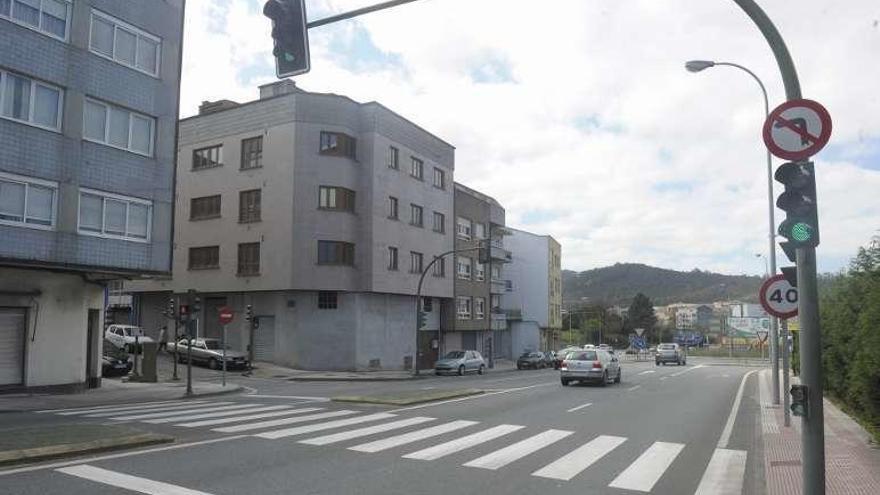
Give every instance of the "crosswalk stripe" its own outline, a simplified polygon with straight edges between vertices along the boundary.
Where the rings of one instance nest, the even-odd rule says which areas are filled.
[[[314,445],[325,445],[330,444],[383,432],[389,431],[423,423],[433,421],[437,418],[425,417],[415,417],[387,423],[328,435],[321,436],[300,441],[298,443]]]
[[[459,420],[444,424],[413,432],[403,434],[347,448],[349,450],[372,453],[381,451],[451,432],[477,424],[479,422],[464,420]]]
[[[166,417],[184,417],[190,414],[204,413],[214,411],[223,411],[237,409],[242,409],[262,405],[260,404],[233,404],[219,407],[211,406],[200,407],[195,409],[189,409],[174,411],[167,411],[141,414],[118,416],[114,416],[109,419],[120,421],[139,420]]]
[[[623,437],[600,435],[589,442],[542,468],[532,473],[533,476],[568,481],[627,440]]]
[[[740,495],[742,491],[745,473],[747,457],[747,452],[742,450],[716,449],[696,490],[695,495]]]
[[[195,404],[190,404],[192,403],[163,407],[151,408],[146,408],[142,409],[138,408],[128,408],[124,410],[112,411],[103,411],[98,413],[85,415],[84,417],[96,418],[101,417],[107,417],[144,411],[145,413],[154,412],[174,411],[193,408],[211,407],[219,405],[223,405],[232,404],[232,402],[205,402],[207,403]]]
[[[392,418],[397,415],[389,413],[377,413],[370,415],[309,425],[302,426],[265,432],[254,435],[266,439],[276,439],[290,436],[319,431],[379,420]]]
[[[267,428],[329,418],[355,414],[359,411],[349,410],[338,410],[328,412],[290,418],[284,418],[280,419],[240,425],[212,429],[211,431],[226,433],[233,433],[258,429]]]
[[[108,470],[89,465],[82,464],[58,469],[56,471],[81,478],[131,491],[152,495],[211,495],[205,492],[189,489],[179,486]]]
[[[551,429],[484,456],[463,464],[466,466],[492,470],[496,470],[528,455],[568,436],[574,433],[569,431]]]
[[[434,460],[445,456],[480,444],[508,434],[523,428],[525,426],[504,424],[438,445],[404,455],[403,458],[426,460]]]
[[[663,442],[655,442],[638,458],[609,484],[610,487],[649,492],[685,446],[684,444]]]
[[[85,408],[80,408],[68,410],[59,410],[39,411],[40,413],[47,412],[53,412],[54,414],[64,416],[118,411],[139,410],[157,409],[165,407],[172,407],[175,405],[181,405],[191,406],[206,402],[202,400],[184,401],[178,400],[171,401],[163,401],[155,403],[146,403],[135,405],[119,406],[108,406]]]
[[[290,416],[296,414],[303,414],[303,413],[320,411],[324,409],[320,407],[311,407],[307,408],[282,410],[273,412],[254,414],[243,416],[230,417],[218,419],[212,419],[175,424],[174,426],[191,428],[193,427],[212,426],[266,418],[284,416]]]
[[[234,416],[260,412],[281,410],[282,409],[291,409],[290,405],[281,405],[254,407],[252,404],[250,408],[244,408],[236,410],[204,413],[180,417],[176,416],[145,420],[144,423],[156,424],[160,424],[181,421],[189,421],[210,418],[216,418]]]

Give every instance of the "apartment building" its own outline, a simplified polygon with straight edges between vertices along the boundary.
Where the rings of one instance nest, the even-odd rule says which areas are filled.
[[[426,326],[416,332],[417,286],[421,272],[435,256],[453,249],[453,195],[454,147],[378,103],[359,103],[340,95],[305,92],[286,80],[259,87],[260,99],[241,104],[227,100],[203,103],[198,115],[181,120],[179,152],[173,278],[131,285],[141,324],[151,332],[168,323],[161,314],[170,297],[185,305],[190,289],[200,294],[203,310],[197,316],[199,336],[220,337],[217,308],[228,305],[239,314],[227,330],[231,347],[250,352],[255,360],[314,370],[409,369],[418,346],[420,367],[432,366],[439,351],[439,329],[453,325],[442,316],[452,312],[454,274],[447,258],[434,264],[424,281],[422,306],[428,316]],[[250,305],[257,319],[253,328],[243,319],[244,309]]]
[[[561,246],[552,236],[534,234],[526,231],[510,228],[506,228],[510,235],[505,238],[505,246],[512,254],[512,263],[506,266],[506,275],[510,282],[510,289],[501,298],[501,306],[506,314],[510,330],[511,346],[513,355],[530,350],[558,349],[562,318]]]
[[[170,272],[171,262],[174,163],[184,1],[124,2],[105,0],[0,0],[0,150],[0,297],[0,389],[80,388],[100,386],[104,285],[109,280]]]
[[[455,298],[454,315],[448,316],[453,323],[451,332],[443,333],[442,350],[472,349],[480,351],[486,358],[509,356],[509,340],[504,316],[500,309],[500,297],[507,289],[508,285],[502,276],[504,264],[511,261],[511,253],[503,248],[505,209],[493,198],[456,182],[454,186],[455,216],[455,271],[454,294]]]

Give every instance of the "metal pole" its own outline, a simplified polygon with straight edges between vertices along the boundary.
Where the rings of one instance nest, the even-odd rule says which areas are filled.
[[[790,396],[788,391],[790,387],[789,372],[790,374],[789,343],[788,341],[789,335],[787,318],[781,321],[782,345],[782,365],[783,373],[782,384],[783,390],[784,426],[790,427]]]
[[[173,369],[173,375],[172,380],[177,381],[179,380],[178,371],[178,342],[179,340],[178,315],[173,313],[172,317],[174,321],[174,340],[175,348],[174,346]],[[179,312],[179,301],[177,301],[175,305],[175,310]]]
[[[394,0],[358,9],[348,12],[313,21],[307,23],[307,27],[309,29],[344,20],[377,11],[416,1],[417,0]]]
[[[192,325],[197,321],[190,321],[190,326],[187,337],[187,384],[186,391],[185,395],[188,397],[193,396],[192,383],[192,342],[193,338]]]
[[[223,362],[222,373],[222,386],[225,387],[226,385],[226,377],[227,367],[226,352],[227,330],[227,324],[223,324],[222,355]]]

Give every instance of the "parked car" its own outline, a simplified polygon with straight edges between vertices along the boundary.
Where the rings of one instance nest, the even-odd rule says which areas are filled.
[[[145,336],[144,330],[140,327],[131,325],[117,324],[112,324],[105,330],[105,339],[110,342],[113,346],[128,352],[134,352],[136,343],[141,344],[155,342],[149,337]]]
[[[613,349],[610,345],[606,344],[601,344],[596,348],[603,350],[604,350],[612,354],[614,354],[614,350]]]
[[[458,350],[448,352],[444,357],[436,362],[435,367],[435,374],[439,375],[454,372],[459,375],[463,375],[470,371],[475,371],[479,374],[483,374],[486,368],[486,364],[483,358],[478,351],[472,350]]]
[[[127,358],[125,359],[104,355],[102,358],[102,377],[108,377],[123,376],[128,374],[132,368],[132,363]]]
[[[556,352],[551,350],[552,351],[546,351],[543,353],[544,357],[544,362],[546,367],[555,367],[556,357]]]
[[[200,338],[192,340],[192,359],[194,363],[199,363],[207,365],[211,369],[222,369],[223,365],[223,348],[220,340],[212,338]],[[232,369],[236,368],[243,369],[249,369],[250,365],[247,354],[243,352],[231,350],[227,344],[226,353],[226,369]],[[168,352],[173,354],[175,349],[178,348],[178,362],[185,363],[187,359],[187,338],[179,340],[176,344],[172,342],[168,344]]]
[[[518,358],[516,363],[517,369],[537,369],[546,367],[545,357],[543,353],[539,352],[525,352]]]
[[[622,376],[622,371],[618,358],[603,350],[597,349],[591,349],[570,353],[565,359],[560,370],[561,382],[564,387],[573,381],[584,382],[594,382],[604,386],[610,383],[620,383]]]
[[[670,363],[675,363],[678,365],[686,365],[686,354],[682,348],[676,343],[661,343],[658,347],[655,356],[655,365]]]
[[[554,369],[558,370],[561,366],[562,362],[569,353],[582,350],[578,347],[571,346],[562,349],[556,353],[556,360],[554,364]]]

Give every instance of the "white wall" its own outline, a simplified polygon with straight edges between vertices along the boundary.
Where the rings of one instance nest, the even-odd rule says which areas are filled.
[[[546,236],[539,236],[510,228],[512,234],[504,238],[504,247],[512,252],[513,261],[505,266],[505,275],[513,284],[513,291],[502,294],[502,309],[522,309],[522,320],[527,321],[535,321],[541,329],[549,326],[549,248]],[[514,354],[518,349],[514,348]]]

